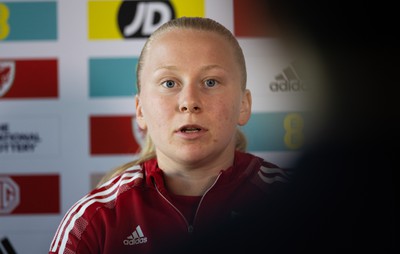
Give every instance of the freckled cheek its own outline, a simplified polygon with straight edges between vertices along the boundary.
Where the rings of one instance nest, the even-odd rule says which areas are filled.
[[[172,118],[172,114],[174,110],[172,103],[171,103],[166,100],[156,99],[154,97],[154,99],[148,102],[145,106],[146,107],[145,114],[145,118],[149,126],[152,126],[157,129],[165,127]]]
[[[215,130],[212,141],[214,144],[222,142],[224,143],[232,137],[236,131],[236,120],[234,116],[233,118],[232,111],[228,109],[220,112],[220,113],[217,118],[216,116],[215,125],[216,123],[214,131]]]
[[[215,105],[215,108],[218,108],[218,110],[214,112],[214,114],[215,126],[218,131],[219,135],[223,135],[228,134],[230,130],[234,131],[236,127],[237,121],[237,115],[235,107],[233,107],[232,103],[223,102],[223,103],[219,105]],[[216,142],[216,140],[213,141]]]
[[[221,101],[219,104],[214,107],[219,109],[217,113],[219,119],[227,123],[235,123],[236,125],[238,111],[236,106],[231,102],[226,102]]]

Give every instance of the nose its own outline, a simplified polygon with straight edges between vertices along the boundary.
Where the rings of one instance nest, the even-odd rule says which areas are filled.
[[[184,105],[183,107],[183,104],[180,108],[181,113],[182,112],[197,113],[201,111],[201,108],[195,105],[186,105],[188,106]]]
[[[197,113],[201,112],[202,108],[200,97],[198,89],[196,86],[190,84],[186,86],[181,90],[179,100],[179,111],[185,113]]]

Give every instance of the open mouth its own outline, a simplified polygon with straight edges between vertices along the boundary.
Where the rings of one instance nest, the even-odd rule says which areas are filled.
[[[181,129],[181,132],[188,133],[192,133],[201,131],[201,129],[199,128],[185,128]]]
[[[187,125],[189,126],[184,126],[179,129],[179,132],[186,133],[196,133],[201,131],[204,130],[202,127],[198,126],[190,125],[191,126]]]

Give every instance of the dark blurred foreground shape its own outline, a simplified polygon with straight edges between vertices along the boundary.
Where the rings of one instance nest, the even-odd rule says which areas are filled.
[[[311,1],[267,0],[265,4],[266,15],[271,15],[277,34],[290,52],[300,52],[305,48],[319,57],[318,64],[324,75],[319,84],[327,93],[323,99],[326,104],[326,110],[319,113],[326,119],[306,148],[296,165],[292,181],[283,192],[270,195],[264,204],[256,204],[253,211],[257,215],[242,218],[233,223],[224,224],[210,230],[209,234],[186,246],[182,246],[182,252],[201,253],[376,253],[394,253],[394,194],[393,171],[397,163],[400,130],[398,126],[399,114],[398,77],[399,65],[397,37],[398,33],[396,9],[393,3],[382,1],[377,2],[357,1]]]

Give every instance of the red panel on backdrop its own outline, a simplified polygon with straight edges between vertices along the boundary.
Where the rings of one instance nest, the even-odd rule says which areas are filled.
[[[90,155],[100,155],[133,154],[137,153],[139,149],[139,145],[136,140],[133,133],[132,123],[133,115],[120,115],[116,116],[90,116]]]
[[[0,99],[25,98],[58,98],[58,65],[56,59],[42,59],[20,60],[0,59]]]
[[[59,175],[0,175],[0,215],[25,214],[60,214],[60,182]]]
[[[235,36],[240,37],[270,37],[274,35],[273,28],[266,6],[266,4],[259,0],[234,0],[233,4],[234,18],[234,32]]]

